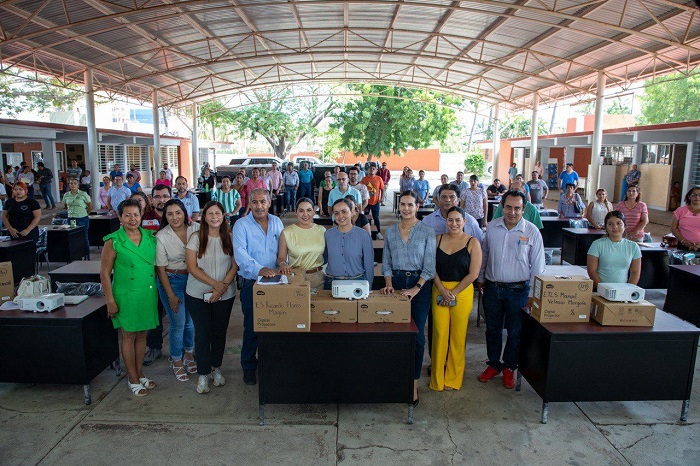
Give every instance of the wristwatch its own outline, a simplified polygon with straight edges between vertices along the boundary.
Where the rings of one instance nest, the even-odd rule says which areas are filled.
[[[423,285],[417,282],[415,286],[419,288],[419,289],[423,289],[422,288]]]

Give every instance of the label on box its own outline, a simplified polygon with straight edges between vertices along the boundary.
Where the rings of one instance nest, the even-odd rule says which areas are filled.
[[[602,325],[621,326],[642,326],[653,327],[655,319],[656,307],[653,303],[643,300],[637,303],[614,302],[608,300],[597,294],[592,299],[591,318]]]
[[[15,291],[12,267],[12,262],[0,262],[0,303],[3,303],[7,301],[13,300],[15,296]]]
[[[589,322],[592,289],[592,281],[584,276],[539,276],[535,277],[531,315],[540,322]]]
[[[253,290],[254,331],[259,332],[310,332],[310,290],[308,281],[296,281],[290,284],[278,285],[254,285]]]
[[[411,323],[411,317],[410,299],[398,293],[387,295],[374,292],[366,299],[358,301],[358,315],[357,317],[358,323],[380,323],[384,322],[397,323]]]
[[[348,323],[357,323],[357,317],[358,301],[354,300],[341,299],[333,298],[331,290],[319,290],[316,294],[311,296],[311,323],[329,322]]]

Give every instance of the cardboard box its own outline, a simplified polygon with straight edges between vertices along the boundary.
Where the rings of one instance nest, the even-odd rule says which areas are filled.
[[[377,292],[372,292],[366,300],[358,300],[357,315],[357,323],[380,323],[384,322],[395,323],[411,323],[411,313],[410,300],[406,297],[398,293],[387,295],[381,294]]]
[[[333,298],[331,290],[322,290],[311,296],[311,323],[329,322],[348,323],[357,323],[358,305],[359,301]]]
[[[280,285],[254,285],[253,290],[254,320],[254,331],[259,332],[310,332],[310,283],[305,280],[297,279],[288,284]]]
[[[656,310],[656,306],[648,301],[644,300],[636,303],[612,302],[595,293],[592,298],[591,317],[602,325],[621,326],[640,326],[653,327],[655,319]]]
[[[540,322],[588,322],[590,317],[590,307],[593,285],[593,281],[584,276],[539,276],[535,277],[531,315]]]
[[[0,262],[0,304],[5,302],[14,299],[15,295],[15,290],[12,267],[12,262]]]

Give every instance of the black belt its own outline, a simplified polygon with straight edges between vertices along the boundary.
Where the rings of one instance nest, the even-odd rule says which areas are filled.
[[[395,274],[409,276],[415,275],[419,275],[423,272],[420,270],[410,270],[412,271],[406,270],[395,270],[391,273]]]
[[[486,283],[494,285],[500,288],[517,289],[524,289],[529,283],[529,281],[511,282],[498,282],[487,280],[486,279]]]

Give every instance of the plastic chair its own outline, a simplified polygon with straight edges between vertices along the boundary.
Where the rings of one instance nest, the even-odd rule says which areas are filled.
[[[36,246],[36,263],[35,267],[37,275],[39,272],[39,268],[40,260],[43,256],[43,261],[46,263],[47,269],[50,273],[50,264],[48,259],[47,246],[48,228],[44,227],[39,229],[39,239]]]

